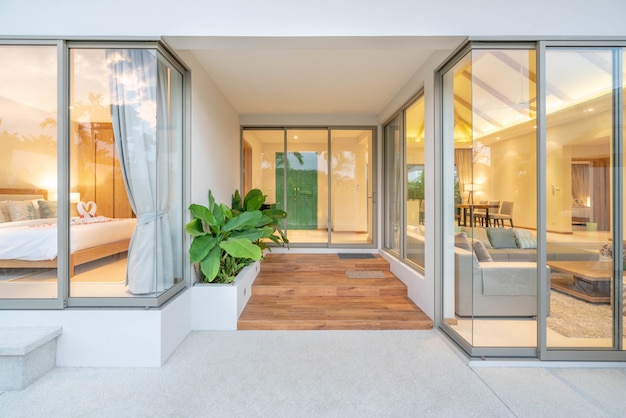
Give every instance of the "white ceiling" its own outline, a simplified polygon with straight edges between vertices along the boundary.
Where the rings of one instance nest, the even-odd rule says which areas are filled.
[[[457,37],[322,37],[300,38],[214,37],[170,37],[165,40],[176,50],[190,50],[240,114],[357,114],[378,115],[435,50],[454,50],[464,39]]]

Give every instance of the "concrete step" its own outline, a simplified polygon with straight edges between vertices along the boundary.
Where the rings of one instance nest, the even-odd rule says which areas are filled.
[[[61,327],[0,327],[0,389],[5,391],[22,390],[45,374],[56,366],[56,355],[57,339],[62,333]]]

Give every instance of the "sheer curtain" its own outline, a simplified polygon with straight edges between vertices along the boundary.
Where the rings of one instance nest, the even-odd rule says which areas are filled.
[[[473,149],[454,149],[454,156],[458,179],[460,184],[460,188],[463,193],[465,185],[473,183],[472,179]]]
[[[126,280],[131,294],[147,294],[161,292],[174,285],[172,247],[168,214],[168,182],[169,158],[167,120],[167,68],[162,64],[157,64],[156,51],[143,49],[108,49],[107,60],[109,67],[109,86],[111,97],[111,112],[116,145],[120,158],[123,176],[130,204],[137,217],[137,225],[131,239],[128,255]]]

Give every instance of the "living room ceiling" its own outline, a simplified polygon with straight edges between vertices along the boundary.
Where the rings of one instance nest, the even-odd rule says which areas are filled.
[[[177,50],[187,50],[192,53],[232,104],[239,114],[355,114],[378,115],[419,69],[432,53],[439,50],[453,50],[464,40],[460,37],[321,37],[297,38],[219,37],[167,37],[166,42]],[[414,90],[420,86],[409,86]]]

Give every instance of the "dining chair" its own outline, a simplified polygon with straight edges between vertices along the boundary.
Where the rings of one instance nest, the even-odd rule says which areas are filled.
[[[501,201],[497,200],[499,201],[489,201],[488,204],[490,205],[489,212],[489,219],[487,219],[486,215],[484,220],[485,222],[487,227],[490,227],[492,218],[491,215],[500,213]]]
[[[489,218],[494,221],[494,226],[500,226],[504,227],[504,222],[509,221],[512,229],[514,227],[512,219],[513,210],[514,206],[514,202],[510,201],[503,201],[501,205],[499,213],[489,214]]]
[[[475,225],[480,221],[480,225],[483,226],[486,219],[486,210],[484,209],[474,209],[473,211],[473,215],[472,224]],[[478,202],[479,205],[488,204],[488,201],[484,200]]]

